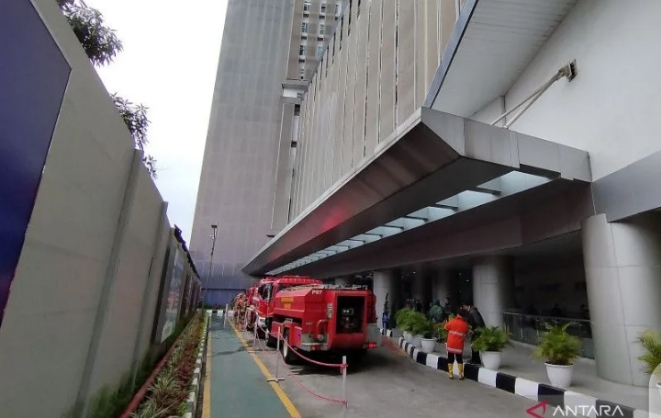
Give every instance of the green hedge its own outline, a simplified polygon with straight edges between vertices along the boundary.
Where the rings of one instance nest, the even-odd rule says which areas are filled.
[[[149,377],[158,363],[172,346],[177,339],[198,311],[193,311],[189,316],[178,321],[172,334],[162,345],[157,345],[150,347],[140,363],[138,367],[135,384],[133,382],[133,375],[131,371],[126,372],[120,382],[114,389],[107,386],[98,391],[91,399],[86,418],[117,418],[124,412],[137,392],[143,385]],[[74,408],[72,407],[70,411],[64,414],[62,418],[75,418]]]

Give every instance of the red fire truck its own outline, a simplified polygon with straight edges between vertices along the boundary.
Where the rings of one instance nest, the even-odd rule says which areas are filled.
[[[250,331],[254,330],[254,325],[256,321],[257,317],[256,309],[250,309],[254,307],[254,302],[258,297],[258,286],[252,286],[246,290],[246,303],[247,307],[246,312],[246,329]]]
[[[263,319],[266,317],[268,301],[263,300],[262,295],[264,287],[263,286],[269,283],[272,283],[277,279],[273,277],[268,277],[260,280],[258,284],[249,288],[247,291],[247,304],[249,308],[247,314],[248,320],[246,326],[246,330],[252,331],[256,322],[257,322],[259,317],[258,313],[260,312]],[[264,320],[262,319],[261,323],[261,327],[264,327]]]
[[[346,287],[334,285],[324,285],[317,284],[298,286],[282,290],[275,294],[267,341],[267,345],[274,347],[280,337],[285,363],[292,363],[298,356],[290,350],[290,346],[302,352],[347,355],[353,360],[359,359],[370,349],[380,345],[381,337],[376,317],[375,296],[368,288],[360,286]]]
[[[284,276],[277,278],[265,278],[260,281],[256,292],[250,301],[250,306],[257,311],[256,319],[259,329],[269,329],[273,313],[274,296],[281,290],[295,286],[315,284],[323,284],[320,280],[304,276]]]

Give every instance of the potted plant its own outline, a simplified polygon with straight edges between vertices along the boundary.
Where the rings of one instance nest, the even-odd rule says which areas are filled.
[[[433,331],[431,324],[424,314],[417,312],[412,312],[410,319],[410,331],[412,335],[412,343],[417,349],[422,349],[422,340],[425,339],[425,335],[428,335],[427,339],[431,339],[431,335]]]
[[[435,337],[439,343],[445,343],[447,339],[447,331],[445,328],[446,323],[447,325],[447,321],[441,323],[437,323],[433,325],[434,327]]]
[[[433,326],[434,329],[433,336],[436,340],[435,347],[435,351],[440,352],[444,352],[445,347],[444,345],[447,340],[447,332],[445,329],[446,321],[439,323],[434,323]]]
[[[543,333],[540,339],[540,343],[534,353],[536,357],[546,359],[545,363],[548,377],[552,385],[561,388],[568,388],[571,384],[573,372],[573,360],[578,357],[581,351],[581,342],[579,338],[568,334],[567,329],[574,324],[570,322],[564,325],[553,325],[546,324],[547,332]]]
[[[403,308],[397,312],[395,320],[396,318],[397,327],[403,331],[403,334],[406,341],[411,342],[412,340],[411,327],[412,329],[412,318],[414,313],[416,312],[409,308]]]
[[[649,375],[658,379],[655,384],[661,394],[661,367],[659,367],[661,364],[661,340],[657,334],[651,331],[646,331],[638,337],[637,341],[644,349],[646,352],[637,358],[644,363],[645,367],[644,371]]]
[[[437,340],[434,335],[435,333],[435,328],[433,323],[425,318],[422,319],[425,319],[418,322],[416,330],[417,334],[421,336],[420,341],[420,347],[421,351],[427,354],[434,352],[435,346]]]
[[[493,370],[498,370],[501,364],[502,356],[502,352],[506,346],[510,344],[510,335],[502,329],[494,326],[495,327],[485,327],[477,329],[475,334],[476,336],[474,340],[472,340],[472,345],[475,350],[480,352],[480,357],[486,369]]]

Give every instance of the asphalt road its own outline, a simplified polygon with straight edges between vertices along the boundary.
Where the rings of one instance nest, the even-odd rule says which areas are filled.
[[[449,380],[446,374],[415,363],[398,349],[384,346],[372,351],[361,365],[349,368],[347,380],[347,391],[349,403],[347,418],[417,418],[437,417],[450,418],[468,417],[475,418],[506,418],[531,417],[524,411],[536,403],[530,400],[468,380]],[[279,376],[287,379],[279,384],[298,409],[303,418],[343,418],[343,405],[316,398],[300,386],[329,398],[342,398],[341,377],[338,370],[304,364],[287,367],[281,360]],[[271,373],[275,373],[276,353],[271,350],[257,353]],[[252,340],[251,334],[245,340]]]

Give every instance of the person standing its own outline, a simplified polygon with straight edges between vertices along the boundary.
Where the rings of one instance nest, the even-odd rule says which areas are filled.
[[[434,303],[429,311],[428,315],[431,321],[435,323],[440,323],[444,321],[444,311],[441,305],[439,300],[437,299]]]
[[[471,327],[472,335],[471,340],[476,336],[475,332],[478,328],[482,328],[486,326],[485,322],[481,314],[478,309],[469,302],[463,306],[463,309],[467,311],[467,318],[469,326]],[[481,360],[479,355],[479,351],[474,350],[471,343],[471,357],[470,364],[481,365]]]
[[[235,305],[234,312],[234,321],[237,328],[241,329],[245,313],[245,303],[244,296],[245,296],[242,292],[238,297]]]
[[[455,318],[446,323],[445,329],[448,333],[446,345],[446,348],[448,360],[448,375],[449,379],[454,379],[453,370],[454,362],[457,361],[459,372],[459,379],[464,380],[464,372],[463,355],[465,339],[469,329],[469,326],[465,319],[467,312],[461,308]]]
[[[450,315],[453,311],[451,301],[449,297],[445,297],[445,302],[442,308],[443,308],[443,322],[447,321],[448,320]]]

